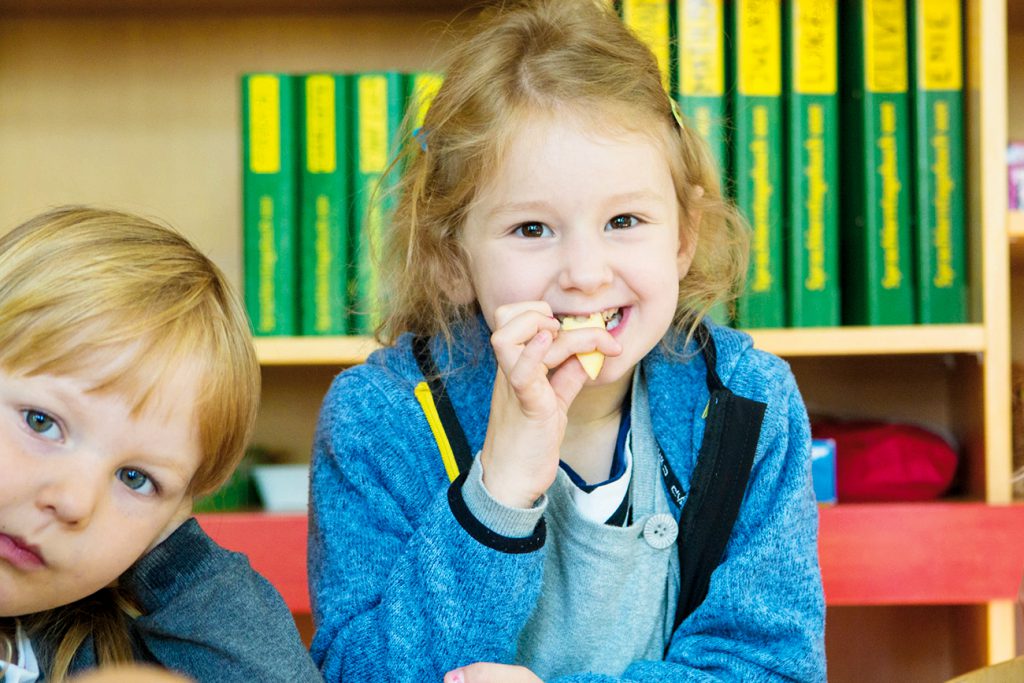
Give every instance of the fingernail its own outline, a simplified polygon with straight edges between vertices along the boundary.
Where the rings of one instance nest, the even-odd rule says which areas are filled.
[[[463,683],[463,677],[462,673],[460,669],[457,669],[450,672],[446,675],[444,679],[444,683]]]

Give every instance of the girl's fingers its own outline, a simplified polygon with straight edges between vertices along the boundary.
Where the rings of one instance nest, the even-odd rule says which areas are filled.
[[[485,662],[478,662],[452,671],[445,675],[443,683],[544,683],[534,673],[525,667]]]
[[[553,312],[550,306],[544,301],[526,301],[502,305],[496,308],[494,313],[496,330],[505,327],[508,323],[526,313],[538,313],[549,318],[553,318]]]
[[[491,343],[499,365],[508,375],[518,362],[525,347],[543,331],[547,332],[550,338],[557,336],[559,327],[557,320],[535,308],[521,308],[513,315],[509,315],[510,311],[504,311],[500,317],[504,323],[491,334]],[[499,310],[512,307],[500,307]]]
[[[565,406],[571,405],[589,378],[582,365],[576,361],[562,365],[549,375],[548,380],[558,400]]]
[[[567,360],[576,354],[598,351],[607,356],[615,356],[620,354],[622,350],[621,346],[615,338],[605,330],[598,328],[587,328],[560,332],[543,360],[544,364],[550,368],[556,368],[562,365]]]
[[[550,400],[551,391],[547,379],[548,369],[542,362],[552,342],[552,334],[546,330],[541,330],[525,347],[513,366],[506,373],[507,381],[525,414],[542,413],[551,409]]]

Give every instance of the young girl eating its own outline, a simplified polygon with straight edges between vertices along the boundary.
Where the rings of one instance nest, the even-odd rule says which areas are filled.
[[[706,147],[664,92],[654,56],[624,26],[605,1],[536,0],[488,9],[452,50],[444,82],[404,160],[399,204],[384,251],[382,280],[389,288],[380,336],[387,346],[336,379],[324,401],[314,448],[310,534],[310,579],[317,630],[312,651],[327,680],[564,681],[824,680],[823,599],[816,544],[817,513],[810,481],[808,420],[793,377],[784,361],[753,348],[749,335],[707,322],[705,312],[740,289],[747,245],[744,223],[723,199]]]

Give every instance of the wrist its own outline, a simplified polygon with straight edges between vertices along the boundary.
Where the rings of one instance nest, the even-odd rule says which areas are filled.
[[[515,509],[532,509],[543,494],[545,490],[537,491],[526,482],[520,482],[514,474],[504,471],[483,452],[479,457],[482,471],[481,482],[486,492],[496,501],[507,507]]]

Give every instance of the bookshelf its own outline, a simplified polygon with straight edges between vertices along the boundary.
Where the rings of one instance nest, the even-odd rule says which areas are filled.
[[[967,325],[753,331],[757,344],[790,360],[810,409],[858,416],[895,417],[932,424],[959,440],[965,454],[962,501],[866,509],[840,507],[822,511],[822,557],[830,599],[829,635],[830,680],[856,680],[842,675],[884,650],[887,670],[875,680],[938,680],[1015,654],[1014,600],[1021,564],[1019,534],[985,532],[993,526],[1023,528],[1010,499],[1009,370],[1012,326],[1016,352],[1024,342],[1024,321],[1010,314],[1009,293],[1024,286],[1021,274],[1011,277],[1007,231],[1022,236],[1020,216],[1007,216],[1004,155],[1009,111],[1012,135],[1024,138],[1024,18],[1003,0],[966,0],[966,27],[971,315]],[[9,227],[56,203],[83,202],[113,206],[156,216],[180,228],[219,263],[236,286],[241,284],[239,109],[238,75],[249,70],[414,70],[433,66],[444,42],[444,26],[477,2],[461,0],[0,0],[0,226]],[[256,439],[298,460],[307,458],[318,405],[333,375],[360,360],[375,346],[366,338],[267,338],[257,341],[265,385]],[[305,520],[256,514],[204,520],[212,532],[304,553]],[[857,560],[857,548],[879,578],[837,594],[842,566]],[[992,587],[969,595],[955,592],[951,576],[978,577]],[[286,597],[304,589],[304,573],[294,572],[279,584]],[[927,633],[933,643],[924,652],[905,640],[906,632]],[[924,585],[925,598],[898,587],[901,583]],[[949,567],[943,584],[928,567]],[[933,541],[954,530],[950,543]],[[857,647],[875,647],[862,658]]]

